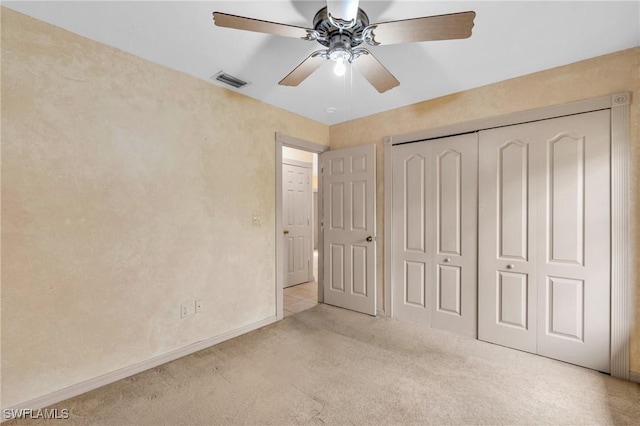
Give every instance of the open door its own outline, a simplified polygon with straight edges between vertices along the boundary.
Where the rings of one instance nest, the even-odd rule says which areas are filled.
[[[376,248],[375,215],[376,174],[375,169],[375,144],[330,151],[320,154],[320,164],[323,193],[323,211],[321,228],[324,234],[324,303],[376,316]]]

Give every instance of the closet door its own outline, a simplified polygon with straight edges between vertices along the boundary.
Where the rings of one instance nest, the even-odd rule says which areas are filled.
[[[532,127],[531,134],[539,143],[542,179],[538,191],[538,288],[538,354],[606,372],[610,369],[610,245],[610,114],[608,110],[550,120]]]
[[[536,176],[531,167],[534,140],[525,133],[518,125],[479,132],[479,202],[478,311],[478,339],[534,353],[536,352],[536,326],[537,288],[536,284],[537,258],[535,237],[537,230],[536,225],[535,182]]]
[[[394,317],[474,337],[477,336],[477,151],[477,133],[397,146],[393,148],[393,236],[392,247],[393,313]]]
[[[431,269],[430,259],[433,255],[433,247],[428,242],[431,236],[427,229],[434,219],[427,205],[433,197],[433,187],[427,181],[428,170],[430,161],[430,149],[427,141],[393,146],[392,207],[393,226],[392,241],[392,292],[393,316],[396,318],[430,326],[432,305],[427,284]]]
[[[432,197],[428,206],[432,220],[427,226],[429,232],[427,243],[432,246],[431,267],[428,275],[432,305],[432,327],[450,331],[476,338],[477,334],[477,175],[478,153],[477,132],[429,142],[431,150],[430,158],[431,166],[427,172],[427,181],[432,188],[431,193]]]
[[[610,282],[610,242],[609,111],[593,112],[480,132],[479,213],[479,338],[488,341],[573,363],[605,372],[609,372]]]

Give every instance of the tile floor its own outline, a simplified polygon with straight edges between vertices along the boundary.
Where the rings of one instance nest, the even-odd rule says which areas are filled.
[[[284,303],[283,309],[284,317],[304,311],[317,305],[318,296],[317,295],[317,281],[313,281],[289,287],[284,289]],[[318,251],[314,249],[313,274],[314,277],[318,277]]]
[[[317,283],[313,281],[285,288],[284,291],[284,316],[285,318],[296,313],[298,313],[311,308],[317,305]]]

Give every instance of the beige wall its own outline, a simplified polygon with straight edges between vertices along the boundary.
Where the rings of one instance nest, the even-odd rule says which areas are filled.
[[[275,132],[328,145],[328,127],[8,10],[2,10],[2,407],[14,405],[275,315]],[[204,313],[182,319],[178,316],[181,301],[203,299]],[[263,227],[252,227],[253,214],[262,215]]]
[[[636,307],[634,328],[632,332],[631,363],[632,371],[640,372],[640,251],[640,228],[638,219],[640,215],[640,134],[640,48],[635,48],[482,87],[332,126],[330,130],[330,144],[332,149],[364,144],[377,143],[377,224],[379,237],[384,237],[384,178],[383,137],[401,134],[515,112],[576,101],[626,91],[632,91],[630,136],[631,162],[631,188],[632,282],[636,295],[631,302]],[[378,272],[379,294],[383,294],[383,238],[378,238]],[[379,308],[383,307],[382,297],[379,297]]]

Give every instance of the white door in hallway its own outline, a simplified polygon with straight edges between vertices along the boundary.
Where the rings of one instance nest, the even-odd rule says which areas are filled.
[[[285,261],[286,279],[284,285],[286,287],[310,281],[312,255],[311,244],[312,227],[311,216],[312,191],[311,186],[311,163],[305,163],[283,158],[283,218],[285,245]]]
[[[597,111],[588,113],[480,132],[479,221],[480,228],[479,239],[479,337],[484,340],[520,349],[605,372],[610,369],[610,111]]]
[[[406,144],[393,147],[393,186],[392,281],[392,301],[394,317],[474,337],[477,335],[477,132],[434,140]]]
[[[320,165],[323,187],[323,207],[322,226],[324,238],[323,248],[324,254],[324,303],[376,316],[376,260],[375,207],[376,172],[375,165],[375,144],[350,148],[330,151],[320,154]]]

